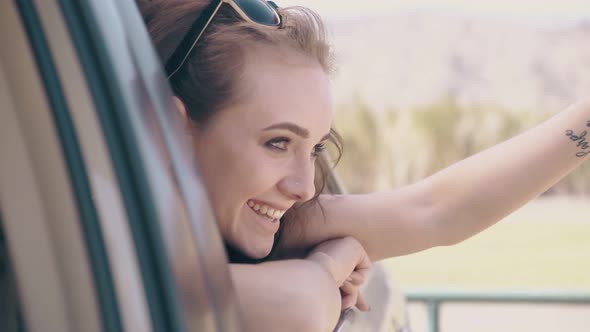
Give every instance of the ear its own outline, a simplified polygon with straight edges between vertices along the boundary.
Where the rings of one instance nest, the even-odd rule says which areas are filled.
[[[191,120],[187,112],[186,106],[182,100],[176,96],[172,96],[173,100],[177,114],[182,122],[187,137],[192,137],[195,133],[196,128],[195,124]]]
[[[188,116],[185,105],[177,96],[173,96],[173,101],[177,110],[184,122],[189,121]]]

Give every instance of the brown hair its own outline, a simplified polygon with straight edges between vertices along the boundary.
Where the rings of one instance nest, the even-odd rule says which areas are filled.
[[[239,100],[242,93],[240,83],[244,65],[246,52],[254,47],[269,46],[273,49],[287,51],[320,64],[324,71],[329,74],[333,74],[333,54],[332,49],[326,38],[326,31],[321,19],[317,14],[307,8],[299,7],[280,8],[279,12],[283,23],[281,29],[248,23],[241,19],[230,6],[222,6],[203,34],[184,65],[170,80],[174,93],[185,105],[189,118],[199,126],[204,126],[216,112]],[[158,0],[139,3],[144,20],[161,59],[164,64],[172,54],[194,21],[209,2],[201,0]],[[322,164],[318,163],[315,180],[316,196],[309,203],[317,201],[317,197],[324,189],[328,170]],[[330,141],[337,147],[338,159],[342,151],[341,139],[335,131],[331,130]]]

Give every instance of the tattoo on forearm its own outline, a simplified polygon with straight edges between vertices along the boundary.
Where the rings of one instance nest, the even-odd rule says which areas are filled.
[[[576,155],[578,157],[583,157],[589,154],[590,152],[590,143],[587,139],[586,135],[589,133],[585,130],[578,134],[576,134],[573,130],[569,129],[565,131],[566,136],[572,141],[577,143],[577,147],[579,147],[581,151],[577,152]],[[590,128],[590,120],[589,120],[586,125],[586,126]]]

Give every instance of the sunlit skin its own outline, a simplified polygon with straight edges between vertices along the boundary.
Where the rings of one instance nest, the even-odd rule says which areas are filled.
[[[243,307],[249,314],[267,318],[252,319],[252,327],[261,322],[280,324],[249,301],[272,288],[271,296],[261,299],[260,303],[274,303],[276,291],[291,299],[303,299],[295,306],[302,310],[309,306],[306,296],[298,297],[281,285],[298,283],[298,290],[313,289],[314,294],[329,289],[323,296],[332,302],[324,307],[342,309],[360,303],[362,308],[368,308],[360,299],[357,303],[358,288],[370,267],[370,261],[414,252],[437,246],[454,244],[490,226],[515,209],[542,192],[586,159],[577,155],[583,147],[582,143],[564,138],[567,133],[581,133],[589,121],[590,100],[572,106],[543,124],[505,142],[448,167],[413,185],[391,191],[361,195],[321,196],[322,211],[316,208],[305,209],[305,220],[322,221],[306,223],[304,235],[296,239],[286,231],[282,240],[285,244],[312,249],[306,259],[264,263],[256,265],[229,264]],[[328,77],[319,65],[288,54],[276,57],[277,52],[258,50],[248,54],[241,83],[245,87],[236,103],[218,112],[204,125],[193,127],[192,134],[202,173],[223,239],[247,256],[260,259],[270,252],[279,223],[255,213],[247,202],[254,201],[282,210],[290,209],[294,203],[310,200],[314,194],[314,154],[324,141],[332,123],[332,105]],[[334,295],[342,300],[341,305],[334,304]],[[332,279],[321,281],[326,271]],[[317,306],[307,314],[322,311]],[[362,278],[353,283],[355,273]],[[333,319],[324,325],[333,327]],[[531,149],[539,145],[545,149]]]
[[[306,253],[286,260],[268,260],[258,264],[241,264],[230,261],[229,268],[244,329],[250,331],[332,331],[342,310],[356,305],[360,310],[367,310],[367,304],[359,298],[360,286],[368,279],[372,261],[408,254],[434,247],[455,244],[487,228],[547,189],[572,170],[590,157],[586,152],[585,127],[590,121],[590,100],[574,105],[540,125],[505,142],[469,157],[411,185],[382,192],[354,195],[320,195],[318,204],[310,204],[289,222],[296,224],[305,220],[302,230],[283,232],[281,239],[280,254]],[[236,77],[219,77],[240,84],[242,88],[222,110],[212,110],[213,117],[204,123],[186,122],[198,160],[200,177],[205,183],[223,241],[251,258],[262,258],[271,251],[280,222],[256,212],[256,204],[283,211],[289,210],[296,203],[310,200],[314,194],[315,155],[323,145],[332,123],[332,103],[328,76],[318,62],[329,61],[322,57],[324,46],[321,33],[304,27],[317,21],[302,12],[304,19],[290,30],[288,25],[271,38],[255,38],[243,43],[234,43],[237,33],[230,39],[217,38],[220,44],[232,41],[245,55],[211,50],[208,54],[226,64],[235,60],[243,71]],[[197,88],[207,83],[194,70],[187,73]],[[211,73],[228,74],[213,65],[198,68]],[[175,98],[180,114],[186,114],[182,100]],[[213,33],[205,37],[214,45],[217,37]],[[302,46],[308,55],[297,55]],[[244,37],[252,36],[244,26]]]
[[[259,215],[248,205],[248,201],[260,202],[280,210],[288,210],[297,202],[307,201],[314,196],[314,165],[317,152],[322,149],[332,122],[332,103],[329,78],[319,64],[294,56],[283,58],[276,53],[259,49],[248,54],[242,82],[244,89],[237,103],[215,114],[206,125],[192,130],[194,144],[199,160],[199,164],[223,238],[226,242],[250,257],[259,258],[266,256],[270,252],[279,222]]]

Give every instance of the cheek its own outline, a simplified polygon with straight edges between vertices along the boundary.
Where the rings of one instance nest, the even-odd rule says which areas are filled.
[[[277,170],[281,168],[276,165],[277,161],[270,157],[266,151],[261,147],[254,144],[244,144],[237,146],[228,144],[218,149],[213,153],[207,154],[205,163],[207,170],[206,174],[202,174],[208,179],[206,180],[211,187],[210,191],[215,196],[214,199],[220,208],[233,210],[243,204],[246,200],[263,194],[274,186],[278,180]]]
[[[232,176],[234,180],[239,187],[238,191],[244,196],[243,199],[247,199],[259,196],[264,194],[275,186],[279,178],[277,170],[281,168],[277,166],[277,160],[273,158],[261,147],[257,146],[250,149],[244,149],[240,150],[241,158],[236,159],[236,163],[233,167]]]

